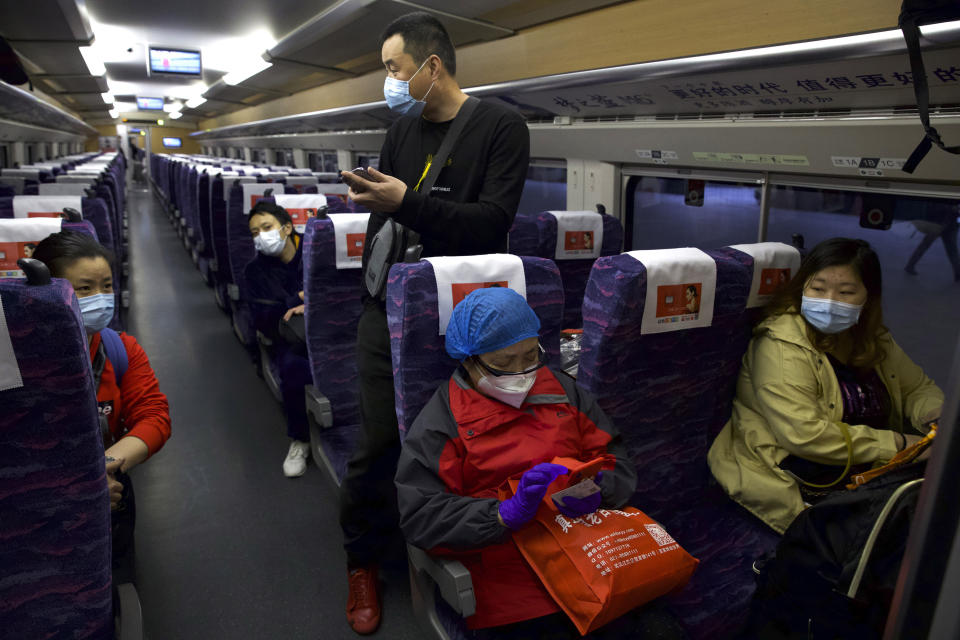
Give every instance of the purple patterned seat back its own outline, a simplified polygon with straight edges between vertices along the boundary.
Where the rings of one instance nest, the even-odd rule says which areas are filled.
[[[256,252],[249,228],[247,212],[250,208],[247,203],[243,203],[243,190],[240,183],[236,181],[230,191],[226,219],[226,234],[228,249],[228,261],[232,282],[241,284],[243,273],[247,265],[255,258]]]
[[[227,218],[226,214],[227,208],[224,196],[224,179],[219,175],[213,177],[210,194],[210,225],[213,255],[218,268],[214,273],[215,284],[220,287],[233,282],[229,258],[229,251],[227,239]]]
[[[199,198],[198,185],[199,175],[197,170],[184,164],[183,175],[184,192],[183,199],[184,208],[183,210],[187,226],[187,228],[192,230],[192,239],[195,244],[201,237],[199,218]]]
[[[422,408],[441,384],[449,379],[458,363],[446,354],[444,337],[438,334],[438,321],[437,286],[433,266],[430,262],[422,261],[417,263],[397,264],[392,267],[388,278],[386,306],[392,353],[398,422],[402,438]],[[551,260],[532,257],[522,257],[526,283],[527,302],[537,314],[541,322],[541,343],[548,355],[548,361],[551,366],[559,365],[559,341],[563,304],[563,295],[559,272]]]
[[[211,187],[210,183],[212,178],[205,170],[198,178],[197,185],[198,199],[197,214],[199,230],[199,238],[201,242],[199,247],[200,253],[203,257],[208,259],[213,257],[213,243],[211,221]]]
[[[637,503],[654,518],[673,511],[679,502],[694,500],[710,478],[705,456],[714,436],[730,416],[736,378],[750,337],[750,327],[744,312],[753,270],[746,265],[746,255],[729,249],[706,251],[717,263],[717,286],[712,326],[655,334],[639,334],[646,292],[646,268],[637,260],[626,254],[598,259],[587,287],[584,303],[584,331],[578,382],[595,397],[623,434],[639,472]]]
[[[16,190],[14,186],[6,184],[0,184],[0,198],[11,197],[16,196]]]
[[[84,233],[91,236],[99,242],[98,235],[92,223],[87,220],[82,220],[84,221],[74,223],[68,222],[63,222],[61,226],[62,230],[80,233]]]
[[[113,638],[109,499],[105,477],[104,456],[86,341],[72,287],[67,281],[55,279],[50,285],[30,286],[23,280],[0,280],[0,300],[24,386],[0,392],[0,515],[0,568],[0,636],[12,638]]]
[[[557,222],[555,217],[547,211],[535,214],[518,214],[510,231],[509,240],[509,250],[511,254],[543,257],[555,260],[563,282],[565,301],[563,328],[582,328],[582,303],[593,263],[591,259],[556,260]],[[603,215],[603,238],[600,256],[616,255],[620,253],[623,240],[623,229],[619,220],[613,216]]]
[[[743,622],[755,586],[749,563],[776,545],[777,534],[725,496],[715,485],[705,460],[710,444],[730,416],[737,375],[750,338],[751,324],[745,308],[752,277],[752,258],[738,251],[726,248],[707,251],[717,264],[717,286],[712,326],[648,335],[639,334],[647,286],[645,266],[627,254],[597,259],[587,286],[583,309],[584,331],[578,382],[598,398],[598,402],[620,430],[638,472],[638,490],[630,502],[663,523],[677,541],[702,562],[690,585],[667,600],[693,638],[730,637]]]
[[[339,479],[343,477],[348,460],[358,436],[360,423],[356,353],[357,326],[362,309],[361,294],[361,268],[336,269],[336,260],[334,226],[330,218],[313,218],[308,220],[303,242],[305,317],[308,352],[314,384],[319,391],[330,400],[334,426],[320,430],[319,437]]]
[[[351,210],[343,199],[336,195],[327,194],[326,196],[328,209],[328,213],[348,213],[352,212]]]
[[[97,232],[97,236],[100,243],[115,254],[117,254],[117,236],[115,232],[114,224],[108,211],[107,205],[102,198],[90,198],[84,197],[81,201],[83,220],[91,222]]]

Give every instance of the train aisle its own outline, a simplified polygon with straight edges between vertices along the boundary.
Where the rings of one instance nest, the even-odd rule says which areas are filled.
[[[174,434],[161,452],[133,473],[138,513],[136,529],[137,583],[143,605],[146,631],[149,640],[357,638],[345,620],[346,578],[335,486],[314,463],[304,477],[285,479],[281,467],[288,445],[281,408],[268,391],[233,334],[229,320],[215,305],[213,291],[205,286],[158,203],[149,192],[131,189],[129,197],[133,298],[129,327],[149,356],[171,408]],[[398,569],[385,574],[383,623],[376,636],[397,639],[424,637],[412,613],[407,572]]]

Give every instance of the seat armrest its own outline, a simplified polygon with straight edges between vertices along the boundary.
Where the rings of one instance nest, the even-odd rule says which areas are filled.
[[[333,426],[332,410],[330,400],[324,395],[313,385],[307,385],[305,388],[305,398],[307,413],[312,416],[318,425],[324,428],[329,428]]]
[[[476,611],[476,601],[470,573],[463,564],[458,561],[438,556],[432,556],[422,549],[408,544],[407,549],[411,569],[421,574],[427,574],[437,585],[444,600],[455,610],[464,617],[472,616]]]
[[[238,302],[240,301],[240,294],[238,285],[234,283],[227,284],[227,290],[229,298],[233,301]]]

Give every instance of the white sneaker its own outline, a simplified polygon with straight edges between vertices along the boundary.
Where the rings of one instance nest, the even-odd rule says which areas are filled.
[[[283,471],[285,476],[290,477],[297,477],[305,474],[307,460],[310,454],[310,443],[293,440],[290,445],[287,455],[283,464]]]

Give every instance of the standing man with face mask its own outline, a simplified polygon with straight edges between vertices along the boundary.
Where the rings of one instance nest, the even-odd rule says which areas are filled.
[[[387,72],[383,93],[391,109],[402,116],[389,129],[380,154],[379,170],[368,168],[372,181],[345,171],[341,175],[350,188],[350,197],[372,212],[366,235],[363,270],[368,270],[372,239],[389,218],[419,234],[424,256],[465,255],[506,252],[508,233],[516,213],[529,163],[529,134],[522,116],[495,103],[479,102],[467,121],[429,193],[420,190],[447,131],[468,98],[457,83],[455,50],[445,29],[437,19],[427,13],[415,13],[402,16],[389,25],[381,37],[381,56]],[[368,295],[358,327],[358,356],[362,434],[341,486],[341,520],[348,559],[347,619],[356,633],[370,634],[379,626],[381,609],[377,571],[382,560],[404,552],[399,531],[394,479],[400,447],[395,407],[391,358],[385,306],[381,300]]]

